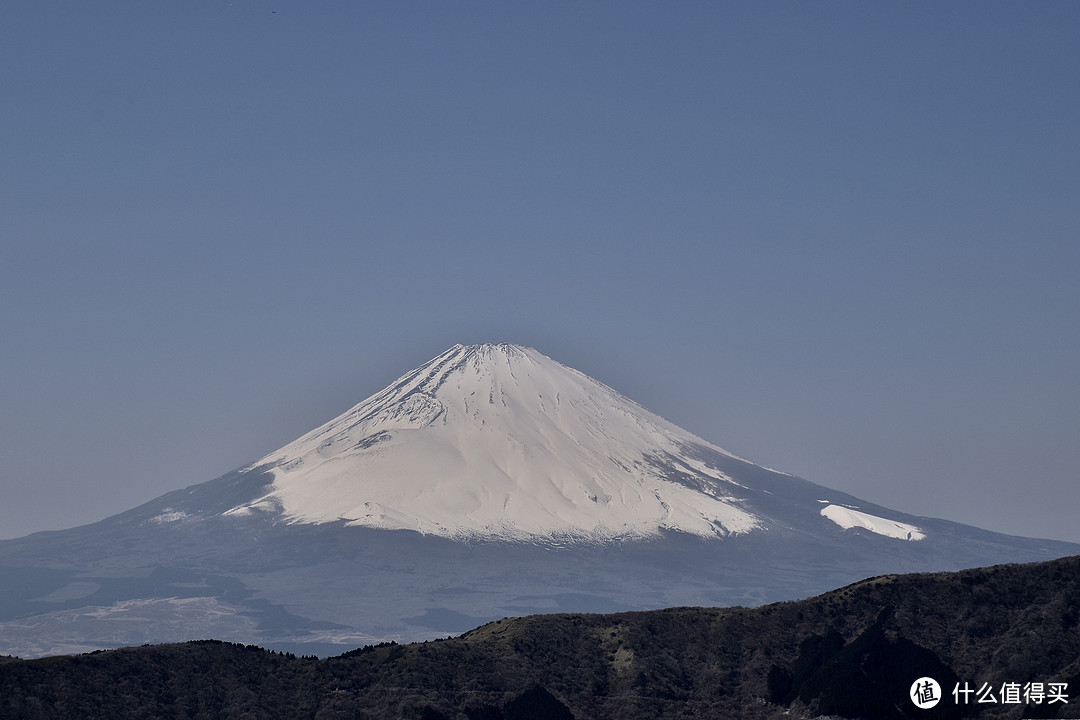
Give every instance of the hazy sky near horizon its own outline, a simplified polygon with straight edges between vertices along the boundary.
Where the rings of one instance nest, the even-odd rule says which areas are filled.
[[[689,430],[741,456],[888,507],[1014,534],[1080,540],[1080,3],[705,2],[488,3],[12,0],[0,25],[0,461],[0,539],[87,523],[249,463],[337,414],[455,343],[516,341],[585,372]]]

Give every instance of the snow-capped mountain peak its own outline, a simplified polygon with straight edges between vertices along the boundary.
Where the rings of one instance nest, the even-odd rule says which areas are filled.
[[[0,542],[0,587],[31,588],[29,593],[0,593],[0,653],[39,655],[214,635],[238,642],[282,643],[294,652],[333,648],[332,654],[370,642],[428,639],[467,629],[487,619],[538,612],[605,612],[687,605],[752,605],[807,596],[872,575],[1038,560],[1078,553],[1077,545],[1005,536],[933,518],[913,517],[739,458],[665,421],[608,387],[533,350],[512,344],[453,347],[338,417],[249,466],[170,493],[92,525]]]
[[[271,465],[274,479],[267,495],[230,510],[227,514],[280,513],[292,523],[344,522],[373,528],[413,530],[438,536],[525,540],[642,538],[670,529],[705,536],[748,533],[762,524],[731,492],[733,481],[717,468],[685,455],[690,446],[730,455],[637,405],[612,389],[529,348],[503,343],[452,347],[338,417],[256,463]]]

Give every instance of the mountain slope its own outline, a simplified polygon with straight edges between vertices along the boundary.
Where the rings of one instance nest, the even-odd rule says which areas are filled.
[[[1033,561],[1080,553],[1078,545],[1005,536],[937,519],[909,516],[738,458],[650,413],[609,388],[526,347],[484,345],[452,348],[333,420],[272,454],[220,478],[176,491],[92,525],[0,542],[0,652],[29,656],[209,637],[328,654],[375,641],[424,639],[464,630],[489,619],[534,613],[631,610],[683,605],[752,605],[809,596],[869,575]]]
[[[553,615],[506,619],[479,627],[458,638],[423,644],[370,647],[326,660],[280,656],[252,647],[204,643],[137,648],[47,661],[0,661],[0,714],[29,718],[122,716],[127,717],[280,717],[525,718],[524,703],[540,704],[553,717],[602,718],[789,718],[826,714],[848,718],[1073,717],[1080,698],[1080,627],[1075,600],[1080,594],[1080,557],[1044,563],[993,567],[944,574],[877,577],[806,600],[751,609],[684,608],[608,615]],[[941,683],[942,701],[933,711],[918,710],[907,697],[913,681],[927,675]],[[1041,683],[1046,694],[1041,703],[1002,702],[1002,688],[1007,684]],[[990,685],[997,702],[957,704],[951,691],[958,687]]]
[[[746,533],[760,525],[729,492],[736,485],[731,478],[699,461],[675,460],[689,446],[725,453],[635,404],[604,385],[529,348],[507,345],[458,346],[445,352],[337,418],[258,462],[274,469],[273,491],[228,512],[233,515],[262,511],[279,512],[290,522],[330,522],[344,519],[350,525],[387,529],[403,529],[452,538],[525,540],[551,538],[603,539],[654,537],[665,529],[707,536]]]

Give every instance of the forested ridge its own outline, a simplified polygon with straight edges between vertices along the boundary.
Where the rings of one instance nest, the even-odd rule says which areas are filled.
[[[851,718],[1080,717],[1080,556],[1043,563],[998,566],[961,572],[877,577],[810,599],[755,608],[684,608],[616,614],[539,615],[492,622],[455,638],[407,645],[387,644],[366,647],[332,658],[297,657],[255,647],[211,641],[141,647],[31,660],[0,658],[0,718],[415,718],[419,720],[523,720],[527,718],[792,718],[824,714]],[[955,704],[950,693],[956,682],[999,687],[1006,683],[1068,683],[1068,702]],[[907,697],[912,682],[924,674],[938,679],[946,699],[932,710],[918,710]]]

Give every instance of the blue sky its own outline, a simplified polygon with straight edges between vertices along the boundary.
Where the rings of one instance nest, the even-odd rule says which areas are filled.
[[[518,341],[586,372],[684,427],[740,455],[896,509],[1011,533],[1080,541],[1080,291],[1080,5],[1073,3],[458,3],[13,1],[0,24],[0,235],[0,538],[90,522],[252,461],[347,408],[456,342]]]

